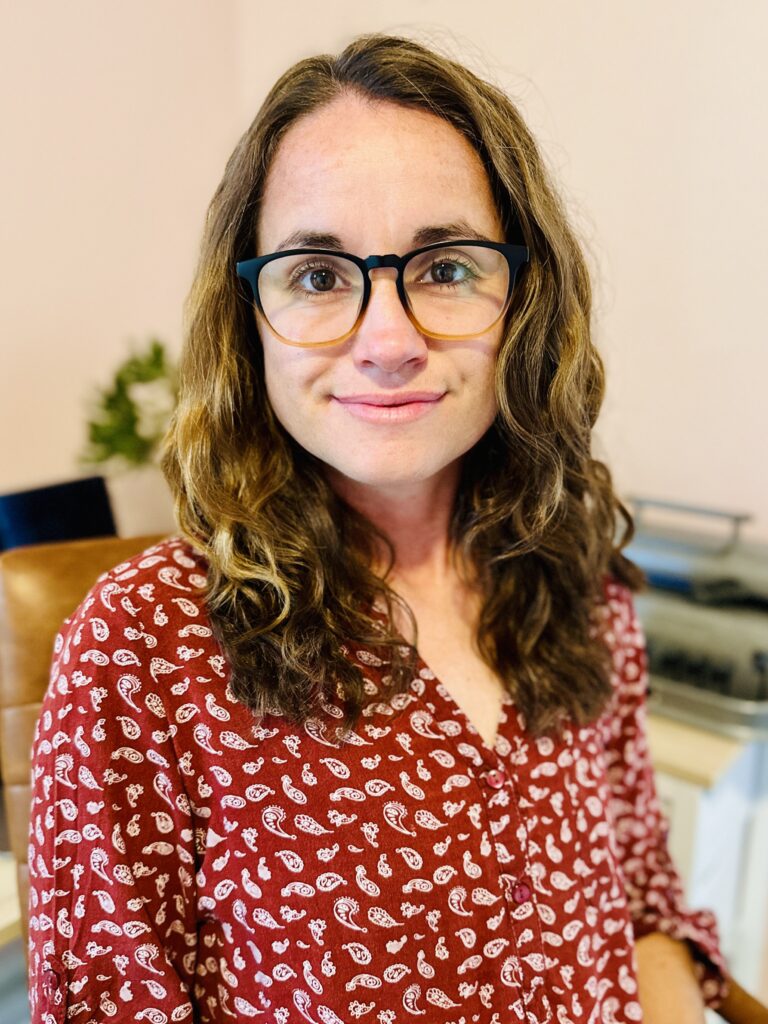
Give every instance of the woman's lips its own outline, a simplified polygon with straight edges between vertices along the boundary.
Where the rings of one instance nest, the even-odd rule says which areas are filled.
[[[362,395],[341,398],[333,395],[333,400],[351,415],[369,422],[380,423],[398,423],[409,422],[427,415],[439,405],[446,394],[418,392],[394,396]]]

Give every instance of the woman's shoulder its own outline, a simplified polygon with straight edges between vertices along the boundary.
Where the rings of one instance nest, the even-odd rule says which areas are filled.
[[[634,592],[628,584],[612,573],[606,573],[601,577],[602,589],[602,599],[596,609],[598,619],[602,626],[608,645],[612,647],[631,630],[638,628],[639,624],[634,599]]]
[[[72,613],[64,620],[55,639],[53,673],[71,673],[76,665],[94,679],[114,670],[154,677],[172,665],[180,668],[204,661],[221,672],[221,652],[213,636],[206,608],[207,561],[184,537],[172,536],[143,549],[100,575]]]
[[[208,565],[204,555],[193,546],[189,540],[179,535],[172,535],[136,552],[133,556],[115,565],[97,578],[95,586],[110,586],[113,590],[116,583],[130,588],[147,587],[165,591],[182,589],[199,590],[205,587]]]
[[[635,603],[633,588],[617,577],[607,573],[603,578],[603,600],[598,609],[599,630],[610,654],[611,668],[610,676],[613,689],[613,696],[601,717],[608,737],[614,735],[623,722],[634,717],[645,702],[648,688],[649,670],[646,637]]]
[[[164,625],[163,614],[178,617],[179,612],[193,618],[205,617],[205,593],[208,566],[205,557],[182,536],[169,536],[154,544],[144,548],[99,575],[73,612],[65,620],[64,625],[98,619],[115,622],[129,620],[150,610],[158,621]]]
[[[219,704],[227,700],[228,663],[212,631],[205,603],[206,561],[185,539],[171,536],[136,553],[99,576],[73,613],[64,621],[55,638],[49,683],[42,702],[35,739],[38,760],[58,733],[105,741],[98,748],[105,751],[107,739],[121,749],[127,736],[135,748],[132,758],[140,759],[140,748],[156,743],[158,728],[180,729],[190,717],[192,707],[198,715],[216,715]]]

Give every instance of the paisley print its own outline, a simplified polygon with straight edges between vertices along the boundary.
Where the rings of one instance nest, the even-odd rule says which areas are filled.
[[[372,700],[349,742],[334,746],[330,727],[340,714],[332,703],[301,730],[274,714],[258,720],[228,690],[227,660],[212,635],[202,596],[206,563],[182,538],[169,538],[102,576],[60,631],[34,743],[30,833],[30,995],[33,1022],[212,1022],[258,1020],[278,1024],[423,1021],[438,1024],[640,1022],[633,941],[654,929],[691,942],[705,1002],[715,1008],[725,996],[729,977],[712,912],[688,908],[666,844],[667,826],[656,794],[645,734],[646,655],[629,589],[607,577],[603,607],[613,662],[614,698],[603,716],[589,727],[566,729],[562,740],[531,738],[508,695],[492,749],[423,661],[407,692],[389,702]],[[360,665],[374,699],[387,666],[364,650],[346,652]]]

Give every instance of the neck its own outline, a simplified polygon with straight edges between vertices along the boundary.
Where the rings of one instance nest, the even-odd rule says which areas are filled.
[[[359,483],[330,470],[329,478],[334,489],[347,503],[373,523],[392,543],[395,554],[395,563],[388,580],[415,587],[440,585],[455,575],[449,540],[449,527],[459,480],[460,466],[458,461],[429,480],[388,487],[374,487]],[[388,559],[382,551],[375,567],[384,573]]]

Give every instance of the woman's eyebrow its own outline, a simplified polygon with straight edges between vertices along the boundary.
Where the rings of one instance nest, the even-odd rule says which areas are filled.
[[[476,230],[464,219],[444,224],[427,226],[419,229],[413,234],[413,242],[416,246],[427,245],[452,239],[462,239],[479,241],[484,242],[493,240],[488,236]]]
[[[463,239],[481,241],[493,241],[488,236],[476,230],[464,219],[444,224],[424,226],[416,230],[412,237],[413,246],[427,245],[452,239]],[[322,232],[300,229],[286,237],[276,248],[277,252],[294,248],[314,247],[347,252],[340,236]]]
[[[344,249],[340,237],[331,234],[299,229],[288,236],[277,246],[275,251],[281,251],[286,249],[310,247],[333,249],[341,251]]]

